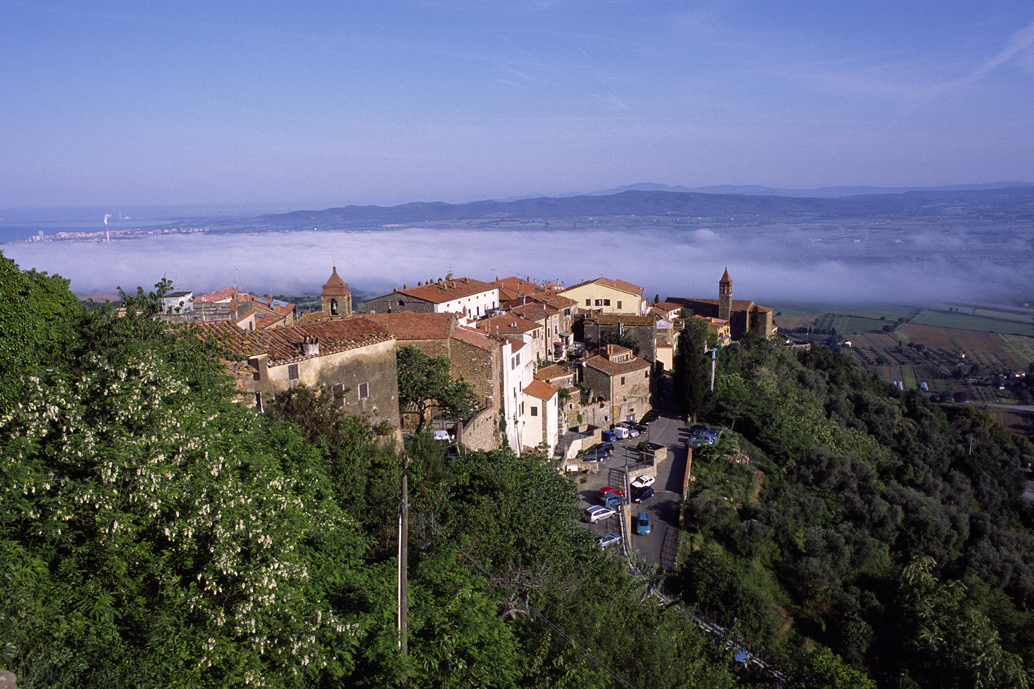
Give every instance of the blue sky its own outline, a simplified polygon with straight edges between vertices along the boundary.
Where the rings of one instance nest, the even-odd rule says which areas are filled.
[[[841,185],[934,185],[1034,179],[1034,5],[1027,0],[948,1],[625,2],[619,0],[366,2],[154,2],[0,1],[0,208],[116,204],[296,204],[307,207],[480,199],[596,190],[645,181],[676,185],[754,184],[793,188]]]

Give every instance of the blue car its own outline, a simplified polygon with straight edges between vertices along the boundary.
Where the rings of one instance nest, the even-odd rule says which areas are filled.
[[[606,430],[602,432],[601,437],[603,441],[608,443],[612,443],[618,439],[616,434],[610,430]]]
[[[624,493],[618,494],[614,493],[610,493],[603,496],[601,499],[602,504],[609,506],[613,506],[622,505],[625,501],[625,497]]]
[[[651,531],[651,522],[649,514],[644,511],[639,513],[635,523],[635,530],[638,535],[649,535]]]

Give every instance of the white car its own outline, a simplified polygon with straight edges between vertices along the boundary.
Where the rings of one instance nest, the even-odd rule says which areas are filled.
[[[653,475],[645,474],[638,477],[632,481],[631,486],[633,489],[642,488],[653,485],[656,479]]]
[[[628,433],[629,437],[638,437],[641,433],[628,422],[619,422],[616,427],[624,428]]]
[[[601,505],[595,505],[585,509],[586,516],[586,520],[591,523],[595,523],[599,521],[610,517],[616,514],[616,510],[610,507]]]

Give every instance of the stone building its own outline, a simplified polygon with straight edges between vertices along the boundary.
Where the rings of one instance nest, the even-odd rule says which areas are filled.
[[[321,313],[326,318],[352,315],[352,299],[349,287],[338,274],[334,265],[330,279],[323,285],[321,297]]]
[[[587,349],[598,349],[606,335],[628,336],[634,339],[638,345],[637,355],[652,363],[657,360],[657,317],[653,314],[642,316],[622,314],[585,315],[574,328],[577,335],[580,330]]]
[[[650,372],[651,364],[644,359],[634,356],[629,349],[616,345],[606,345],[595,355],[585,361],[583,373],[583,381],[590,389],[590,402],[602,401],[609,412],[608,416],[611,424],[620,421],[635,421],[648,410],[651,384]]]
[[[673,303],[690,310],[695,315],[723,320],[728,322],[732,340],[739,340],[749,332],[763,338],[768,338],[777,331],[774,322],[774,313],[771,308],[760,306],[749,300],[733,300],[733,283],[726,269],[719,283],[719,299],[703,299],[676,297],[669,297],[666,302]]]
[[[364,317],[354,317],[267,330],[245,331],[227,322],[204,323],[199,326],[201,337],[217,339],[236,357],[231,366],[237,374],[238,384],[244,402],[260,409],[277,393],[298,385],[327,387],[334,395],[335,403],[350,415],[365,418],[372,424],[387,423],[399,438],[398,381],[395,355],[396,341],[388,330]]]

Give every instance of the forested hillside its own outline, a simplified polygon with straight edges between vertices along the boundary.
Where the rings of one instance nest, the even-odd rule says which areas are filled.
[[[820,346],[799,354],[758,341],[747,341],[722,351],[715,392],[705,403],[708,418],[727,427],[718,444],[696,451],[694,483],[685,509],[691,547],[685,549],[678,580],[685,599],[715,619],[737,626],[754,643],[775,652],[785,666],[794,667],[816,641],[831,648],[847,663],[865,671],[883,687],[1019,687],[1030,686],[1034,591],[1034,508],[1022,496],[1025,470],[1034,459],[1030,443],[1009,433],[976,411],[965,407],[935,406],[920,390],[905,392],[875,379],[854,359]]]
[[[0,398],[0,646],[3,667],[16,672],[21,687],[400,687],[404,676],[410,687],[735,687],[728,652],[696,631],[688,617],[647,597],[648,579],[629,578],[623,561],[608,558],[577,521],[577,501],[572,483],[535,456],[518,457],[508,450],[448,461],[441,446],[421,436],[404,452],[383,445],[363,421],[344,417],[322,396],[304,391],[280,398],[266,416],[237,404],[217,350],[184,330],[171,334],[150,317],[156,295],[129,295],[129,315],[121,318],[109,308],[82,309],[59,277],[22,272],[0,256],[0,292],[4,294],[0,340],[4,393]],[[408,472],[411,498],[408,659],[400,658],[396,631],[395,568],[399,477]]]

